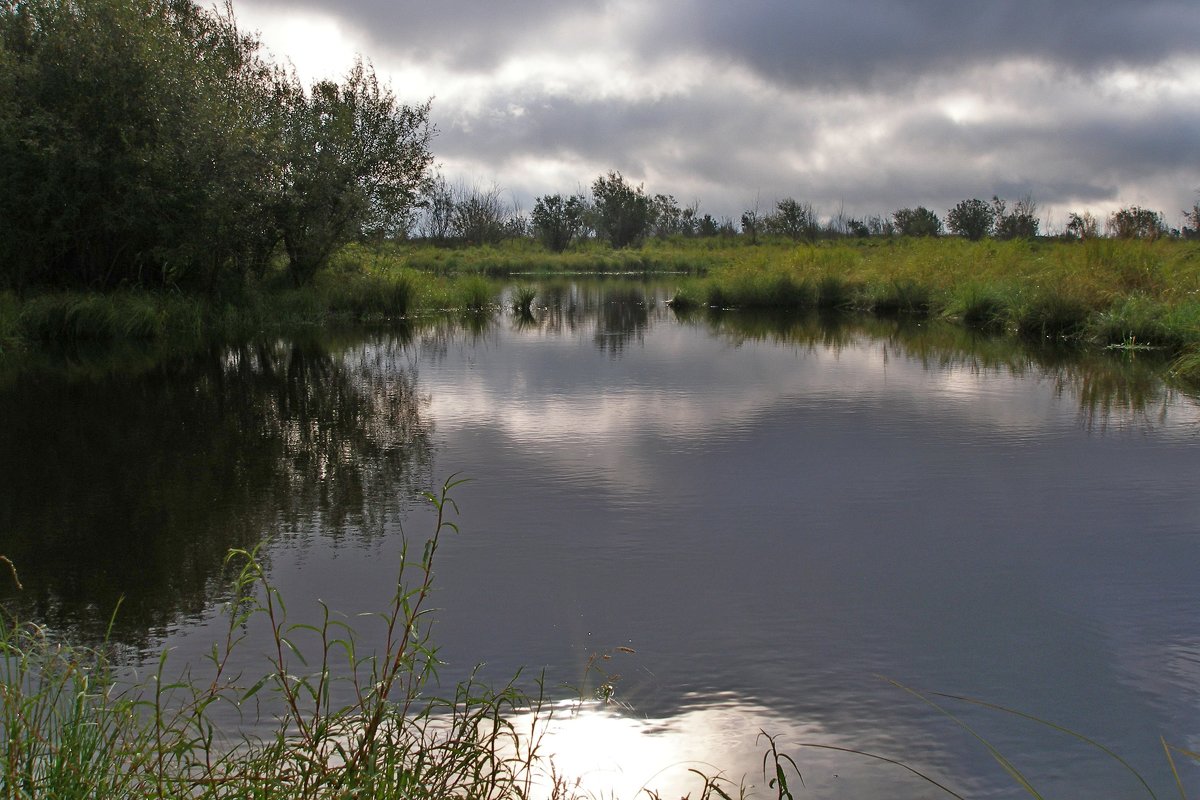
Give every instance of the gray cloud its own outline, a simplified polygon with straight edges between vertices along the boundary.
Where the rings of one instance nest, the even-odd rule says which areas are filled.
[[[771,80],[793,85],[881,84],[892,87],[921,74],[951,71],[1016,58],[1032,58],[1084,72],[1120,65],[1152,65],[1179,54],[1194,54],[1200,37],[1200,14],[1191,0],[1146,0],[1137,3],[1070,0],[1049,5],[1038,0],[1008,0],[1002,3],[964,3],[957,0],[914,0],[900,4],[891,0],[847,0],[841,3],[785,0],[750,0],[736,4],[693,0],[679,12],[658,17],[658,27],[644,32],[644,46],[685,46],[747,64]]]
[[[702,210],[734,217],[758,200],[765,209],[785,195],[809,200],[826,213],[887,213],[901,206],[926,205],[940,213],[963,198],[1030,195],[1054,212],[1137,203],[1161,209],[1172,222],[1200,189],[1200,17],[1192,0],[1067,1],[1051,6],[1027,0],[978,5],[940,0],[851,0],[838,4],[783,0],[580,3],[575,0],[523,0],[502,4],[458,0],[428,5],[359,0],[332,7],[310,0],[272,6],[273,0],[239,0],[239,6],[283,14],[303,9],[339,17],[374,63],[436,78],[434,116],[441,132],[433,147],[449,176],[497,182],[517,194],[528,209],[535,194],[574,190],[607,169],[619,169],[652,192],[671,192],[683,201],[702,200]],[[304,59],[284,42],[268,42],[275,51]]]
[[[595,5],[577,0],[511,0],[501,3],[476,0],[441,0],[435,3],[385,0],[356,0],[334,4],[320,0],[250,0],[242,4],[261,7],[282,14],[304,11],[335,16],[357,30],[372,53],[393,52],[466,70],[488,70],[518,48],[534,46],[545,28],[588,11]]]

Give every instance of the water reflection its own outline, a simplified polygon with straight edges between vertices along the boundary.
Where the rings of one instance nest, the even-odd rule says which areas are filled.
[[[457,491],[463,530],[439,552],[437,632],[447,682],[485,662],[482,674],[502,683],[523,667],[546,670],[552,684],[579,676],[595,650],[625,644],[638,650],[617,690],[622,706],[561,715],[551,739],[565,769],[574,750],[602,756],[571,771],[679,792],[698,791],[685,767],[704,764],[758,781],[762,728],[793,745],[805,741],[862,748],[911,762],[975,796],[1012,794],[988,755],[944,717],[874,676],[1001,701],[1103,737],[1150,771],[1162,766],[1158,734],[1185,745],[1197,734],[1195,580],[1200,520],[1194,489],[1197,402],[1168,383],[1150,360],[1038,347],[924,321],[701,313],[681,318],[665,306],[665,287],[578,281],[544,285],[531,315],[502,312],[416,323],[409,332],[249,343],[103,375],[30,367],[0,390],[0,413],[22,422],[0,433],[5,451],[22,454],[0,472],[4,544],[33,588],[27,610],[57,624],[105,619],[118,593],[128,593],[137,613],[119,617],[126,638],[187,618],[165,638],[183,660],[207,649],[205,622],[194,621],[220,594],[220,559],[226,548],[284,531],[270,552],[272,578],[300,613],[318,597],[348,615],[377,609],[391,595],[401,524],[420,531],[427,520],[403,498],[454,471],[475,479]],[[1103,766],[977,709],[964,708],[964,717],[1066,795],[1113,781]],[[925,796],[927,786],[832,751],[790,751],[820,796]]]
[[[26,591],[6,598],[25,614],[92,639],[100,636],[122,597],[113,633],[118,641],[145,643],[150,632],[203,612],[224,590],[223,559],[229,548],[250,546],[274,531],[373,536],[403,511],[404,486],[428,485],[432,466],[432,429],[422,410],[428,401],[418,393],[416,372],[400,358],[406,340],[391,337],[346,346],[335,354],[323,343],[262,341],[140,364],[140,371],[62,369],[35,362],[14,375],[0,396],[0,418],[20,422],[0,427],[0,466],[2,551],[19,566]]]
[[[1021,378],[1034,377],[1052,384],[1056,393],[1076,399],[1084,426],[1095,429],[1139,423],[1161,424],[1173,402],[1197,395],[1169,383],[1165,378],[1167,359],[1157,354],[1117,353],[1050,341],[1033,345],[1014,338],[994,335],[950,323],[899,318],[870,318],[814,314],[751,314],[714,311],[679,315],[686,321],[705,324],[712,332],[728,337],[732,342],[769,341],[837,355],[850,346],[867,342],[878,343],[883,358],[914,359],[926,369],[972,375],[1001,374]]]

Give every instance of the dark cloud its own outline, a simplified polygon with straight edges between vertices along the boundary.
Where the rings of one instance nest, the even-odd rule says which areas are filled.
[[[749,67],[770,80],[789,85],[896,84],[920,75],[1017,58],[1031,58],[1086,72],[1118,63],[1135,66],[1155,64],[1179,54],[1195,54],[1200,40],[1200,13],[1194,0],[1109,0],[1105,2],[1065,0],[1050,5],[1038,0],[972,3],[955,0],[844,0],[835,4],[824,0],[688,0],[642,4],[598,3],[578,0],[514,0],[504,3],[458,0],[428,3],[357,0],[332,5],[318,0],[242,0],[246,4],[283,13],[305,10],[335,15],[360,30],[372,48],[463,68],[486,70],[519,48],[544,46],[547,37],[571,29],[584,33],[602,16],[609,20],[625,44],[647,55],[683,49]]]
[[[1083,72],[1122,64],[1139,66],[1158,63],[1179,54],[1195,54],[1200,36],[1200,11],[1193,0],[1142,0],[1138,2],[1087,2],[1068,0],[1050,5],[1038,0],[1009,0],[999,3],[965,3],[960,0],[848,0],[838,3],[809,0],[746,0],[736,3],[695,0],[657,17],[657,26],[641,30],[643,47],[687,48],[747,65],[771,81],[798,86],[876,85],[897,86],[925,74],[949,72],[1026,57]]]

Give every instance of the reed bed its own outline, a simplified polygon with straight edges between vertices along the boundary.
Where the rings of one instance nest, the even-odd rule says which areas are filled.
[[[293,289],[276,276],[217,298],[121,291],[103,295],[73,292],[19,296],[7,292],[0,302],[0,347],[6,352],[35,341],[149,339],[175,334],[232,335],[316,325],[388,321],[438,310],[480,311],[498,306],[506,282],[518,277],[522,286],[547,276],[569,274],[626,274],[674,280],[676,307],[698,307],[845,310],[876,314],[946,318],[973,328],[1016,334],[1030,339],[1065,338],[1107,347],[1160,350],[1175,359],[1175,373],[1200,382],[1200,243],[1174,240],[1012,241],[890,238],[803,243],[779,242],[752,244],[726,239],[653,241],[638,249],[611,250],[591,242],[555,255],[528,241],[462,249],[402,243],[346,246],[311,286]]]

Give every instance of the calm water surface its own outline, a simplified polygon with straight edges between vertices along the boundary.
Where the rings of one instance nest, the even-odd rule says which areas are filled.
[[[585,684],[596,654],[617,691],[610,706],[559,716],[548,741],[563,772],[579,775],[597,795],[631,797],[645,784],[668,794],[700,790],[692,766],[762,787],[760,730],[772,734],[804,771],[803,797],[936,797],[934,789],[897,767],[798,743],[851,747],[902,760],[971,797],[1024,796],[975,739],[938,711],[888,681],[1012,706],[1093,737],[1123,754],[1164,795],[1174,791],[1159,739],[1200,750],[1200,410],[1196,398],[1166,387],[1145,360],[1031,350],[953,328],[893,320],[846,322],[714,314],[679,319],[653,285],[565,283],[544,288],[532,319],[501,313],[470,322],[430,321],[392,330],[215,348],[185,357],[63,358],[13,369],[0,380],[0,549],[21,566],[27,589],[7,602],[57,626],[96,636],[123,594],[115,635],[138,653],[170,647],[177,664],[194,662],[218,634],[224,551],[270,536],[271,577],[300,609],[320,599],[349,615],[385,606],[402,535],[424,540],[433,516],[415,496],[455,472],[472,480],[455,491],[462,532],[442,545],[435,598],[443,682],[457,681],[479,664],[490,681],[545,672],[548,686]],[[985,736],[1050,796],[1142,797],[1146,793],[1121,767],[1067,736],[1002,713],[946,699],[946,707]]]

